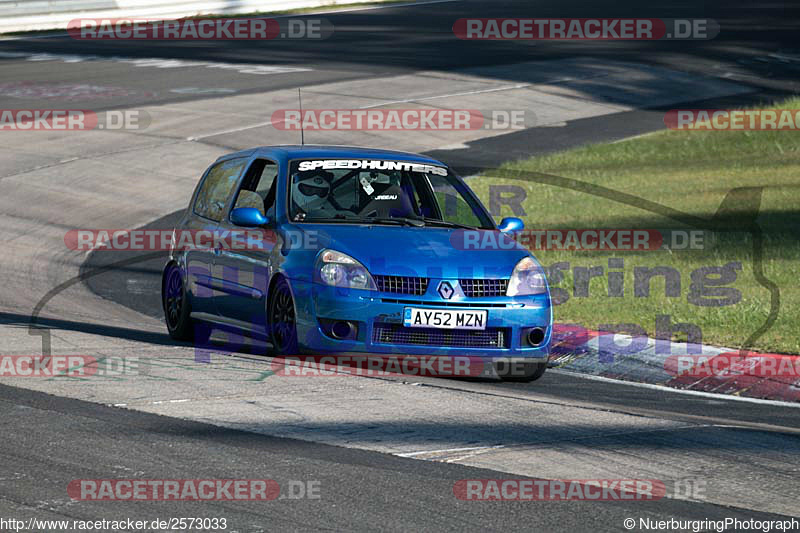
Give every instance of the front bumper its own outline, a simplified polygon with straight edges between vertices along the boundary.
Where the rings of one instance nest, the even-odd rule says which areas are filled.
[[[515,298],[505,297],[470,298],[446,300],[428,295],[418,296],[362,290],[343,289],[305,281],[290,280],[296,303],[298,336],[301,347],[313,353],[343,353],[474,356],[500,361],[535,360],[542,361],[548,358],[552,326],[552,311],[548,294]],[[404,328],[401,323],[405,307],[418,307],[454,310],[454,304],[465,309],[482,309],[488,312],[487,329],[483,334],[465,335],[463,331],[453,334],[446,330],[436,330],[436,334],[427,336],[416,328]],[[324,333],[319,318],[354,322],[358,324],[357,339],[337,340]],[[523,335],[531,326],[545,329],[545,339],[536,347],[528,345]],[[402,330],[413,330],[414,336],[404,335]],[[459,344],[443,347],[439,341]],[[413,337],[415,344],[403,342]],[[399,328],[401,335],[393,334]]]

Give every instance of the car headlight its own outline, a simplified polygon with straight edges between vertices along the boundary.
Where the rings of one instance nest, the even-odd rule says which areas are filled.
[[[544,273],[539,265],[530,257],[526,257],[519,261],[514,269],[508,284],[507,292],[507,296],[518,296],[539,294],[546,293],[547,289],[546,281]]]
[[[326,249],[321,252],[317,261],[316,270],[321,281],[326,284],[332,286],[356,289],[377,290],[375,283],[368,271],[362,264],[353,258],[343,253],[334,250]]]

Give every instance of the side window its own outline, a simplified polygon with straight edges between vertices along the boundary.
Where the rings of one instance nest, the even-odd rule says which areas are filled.
[[[275,189],[274,189],[278,171],[278,165],[274,162],[263,159],[257,159],[251,164],[243,181],[235,203],[233,208],[244,207],[254,207],[260,209],[262,213],[270,216],[274,216]]]
[[[463,198],[454,185],[448,177],[431,174],[427,174],[428,178],[432,188],[443,220],[456,223],[477,227],[481,227],[482,223],[481,219]]]
[[[224,208],[247,160],[239,159],[234,159],[219,163],[210,170],[198,193],[194,208],[194,214],[219,222],[223,216]]]

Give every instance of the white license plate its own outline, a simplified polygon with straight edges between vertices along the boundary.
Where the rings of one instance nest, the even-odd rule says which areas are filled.
[[[452,310],[430,309],[406,307],[404,310],[404,326],[409,327],[419,327],[451,329],[483,330],[486,328],[487,316],[488,314],[486,310]]]

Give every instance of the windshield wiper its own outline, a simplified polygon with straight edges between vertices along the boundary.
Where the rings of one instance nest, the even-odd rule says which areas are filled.
[[[301,219],[301,222],[341,223],[345,223],[390,224],[404,225],[417,227],[421,227],[426,224],[422,219],[405,217],[370,217],[348,216],[340,213],[330,217],[314,217]]]
[[[388,223],[398,222],[405,225],[410,226],[417,227],[421,227],[425,226],[425,221],[419,218],[401,217],[366,217],[366,220],[375,221],[379,223]]]
[[[425,223],[432,224],[436,225],[436,224],[445,226],[471,230],[480,229],[475,227],[458,223],[437,219],[426,217],[422,219]]]
[[[331,217],[307,217],[299,218],[295,215],[295,222],[312,223],[332,223],[353,222],[357,222],[361,219],[354,217],[348,217],[342,214],[338,214]]]

